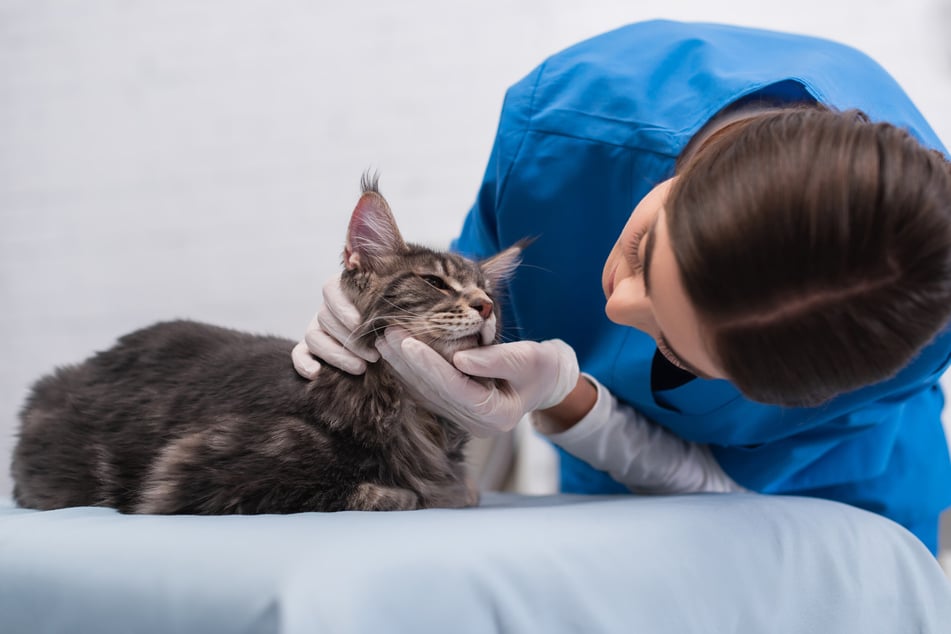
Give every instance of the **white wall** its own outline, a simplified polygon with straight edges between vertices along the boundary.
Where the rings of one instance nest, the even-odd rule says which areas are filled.
[[[937,1],[915,0],[851,3],[682,0],[678,2],[523,0],[356,2],[209,0],[197,3],[113,0],[0,0],[0,496],[9,493],[8,458],[14,440],[16,414],[29,383],[55,365],[80,360],[126,331],[163,318],[186,317],[297,338],[318,304],[320,283],[336,271],[345,227],[365,167],[380,169],[381,182],[408,239],[443,246],[455,234],[480,182],[505,88],[550,53],[583,38],[634,20],[656,17],[732,22],[833,37],[864,49],[882,62],[904,85],[946,142],[951,142],[950,12]]]

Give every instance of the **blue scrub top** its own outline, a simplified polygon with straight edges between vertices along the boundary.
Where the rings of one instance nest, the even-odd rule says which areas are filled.
[[[454,247],[464,253],[483,258],[529,235],[538,238],[528,249],[503,305],[509,339],[562,339],[575,347],[582,369],[596,377],[620,399],[687,440],[710,444],[721,466],[739,484],[759,492],[816,496],[845,502],[891,517],[917,534],[932,550],[936,550],[938,514],[951,504],[951,463],[940,418],[944,398],[937,383],[951,356],[951,330],[944,332],[894,379],[843,395],[816,408],[787,408],[750,402],[727,381],[695,379],[674,389],[652,392],[650,377],[655,342],[635,329],[611,323],[605,316],[600,274],[605,258],[634,207],[650,189],[673,174],[675,159],[689,140],[718,110],[745,97],[760,96],[786,101],[817,101],[839,109],[860,108],[874,120],[887,121],[907,129],[925,145],[946,153],[937,136],[899,86],[874,60],[849,47],[816,38],[721,25],[655,21],[633,24],[583,42],[547,59],[507,92],[492,154],[475,204]],[[606,475],[563,453],[562,488],[567,491],[600,492],[623,490]]]

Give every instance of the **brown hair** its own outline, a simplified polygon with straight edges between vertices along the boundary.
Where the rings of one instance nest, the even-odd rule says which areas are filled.
[[[683,163],[665,206],[671,241],[686,292],[700,316],[714,359],[740,391],[752,400],[787,405],[815,405],[843,392],[886,379],[906,365],[942,328],[951,314],[951,169],[941,154],[925,148],[905,131],[887,123],[872,123],[859,111],[835,112],[820,106],[761,113],[727,125],[702,143]]]

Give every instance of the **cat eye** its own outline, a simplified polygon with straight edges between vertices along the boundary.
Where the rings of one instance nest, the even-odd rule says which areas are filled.
[[[429,284],[435,288],[441,291],[447,291],[451,289],[449,287],[443,279],[435,275],[421,275],[420,277]]]

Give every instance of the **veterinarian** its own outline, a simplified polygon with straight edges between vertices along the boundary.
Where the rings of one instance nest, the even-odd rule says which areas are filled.
[[[381,355],[432,401],[433,409],[483,435],[509,431],[525,413],[561,451],[561,488],[568,493],[745,491],[825,497],[880,513],[905,526],[936,552],[939,514],[951,504],[951,463],[940,417],[944,399],[938,381],[951,357],[951,173],[938,137],[895,81],[870,58],[846,46],[814,38],[728,26],[657,21],[628,25],[555,54],[508,91],[486,175],[454,249],[483,258],[527,236],[536,237],[502,301],[506,343],[458,353],[452,366],[404,331],[389,329],[373,350],[342,347],[357,319],[333,280],[325,288],[325,303],[292,356],[300,374],[312,378],[320,367],[312,355],[356,374]],[[505,378],[512,389],[489,388],[465,375]]]

